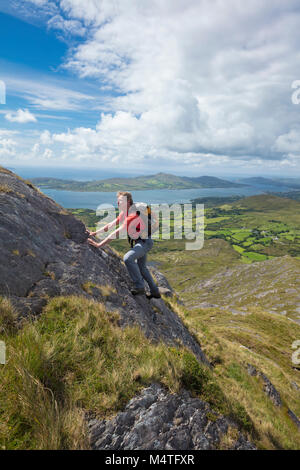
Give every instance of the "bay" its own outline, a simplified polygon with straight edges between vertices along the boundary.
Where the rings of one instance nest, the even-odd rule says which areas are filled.
[[[195,189],[167,190],[169,189],[153,190],[144,190],[132,191],[134,201],[142,201],[151,204],[159,204],[166,203],[170,204],[177,203],[189,203],[192,199],[200,197],[219,197],[239,195],[244,196],[249,196],[257,194],[261,194],[268,191],[285,191],[286,189],[277,186],[273,188],[269,186],[263,187],[246,186],[238,188],[217,188]],[[41,188],[42,192],[53,199],[59,204],[66,208],[86,208],[96,210],[100,204],[109,204],[116,205],[116,192],[84,192],[49,189]]]
[[[189,203],[193,198],[204,197],[220,197],[240,195],[241,196],[249,196],[272,191],[276,192],[281,191],[289,191],[290,188],[277,186],[261,185],[243,186],[236,188],[219,188],[168,190],[169,189],[153,190],[144,190],[132,191],[133,197],[135,201],[142,201],[150,204],[159,203],[157,204]],[[91,168],[87,167],[83,168],[43,167],[21,167],[9,168],[25,179],[43,176],[80,181],[88,181],[113,177],[121,177],[136,176],[131,173],[120,172],[112,170]],[[116,192],[85,192],[40,188],[42,192],[52,198],[59,204],[66,208],[85,208],[95,210],[101,204],[109,204],[116,205]],[[228,176],[228,180],[234,181],[236,178]]]

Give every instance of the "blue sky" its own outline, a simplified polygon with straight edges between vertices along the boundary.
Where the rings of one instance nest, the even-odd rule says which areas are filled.
[[[91,168],[140,173],[163,171],[193,175],[210,174],[218,175],[247,174],[300,176],[300,106],[292,102],[293,83],[300,78],[298,65],[300,56],[299,3],[295,0],[264,2],[252,0],[250,6],[241,0],[221,2],[217,0],[101,0],[0,0],[0,81],[6,85],[6,103],[0,104],[0,164],[12,166],[41,166]]]
[[[101,108],[104,93],[99,89],[99,85],[91,80],[83,80],[61,68],[62,63],[67,55],[70,45],[76,41],[76,37],[71,40],[61,37],[54,31],[37,21],[33,24],[13,15],[16,11],[12,8],[9,14],[0,12],[0,45],[2,43],[0,61],[0,79],[6,83],[6,106],[1,108],[2,113],[0,117],[1,126],[5,127],[10,130],[29,131],[42,131],[46,128],[54,132],[59,132],[67,127],[73,128],[82,125],[95,125],[100,115],[91,109],[91,100],[95,107]],[[15,112],[19,109],[27,109],[36,117],[36,121],[20,123],[8,121],[4,116],[10,112]],[[39,95],[44,96],[54,103],[34,101],[39,99]],[[67,99],[59,102],[59,95],[67,95]],[[0,0],[0,9],[4,1]],[[54,105],[57,98],[58,104]],[[21,125],[26,123],[26,127]]]

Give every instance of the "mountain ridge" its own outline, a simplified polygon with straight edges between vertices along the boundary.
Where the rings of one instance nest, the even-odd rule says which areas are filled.
[[[238,181],[242,183],[249,184],[254,184],[276,186],[286,186],[287,188],[296,189],[300,189],[300,185],[299,181],[295,178],[277,178],[253,177],[249,177],[245,178],[240,178]]]
[[[58,189],[84,191],[101,191],[134,190],[176,189],[210,188],[229,187],[240,187],[245,185],[210,176],[191,177],[183,176],[183,177],[160,172],[152,175],[143,175],[135,177],[113,178],[91,181],[78,181],[44,177],[40,178],[31,178],[30,181],[40,187],[44,187],[50,189]]]

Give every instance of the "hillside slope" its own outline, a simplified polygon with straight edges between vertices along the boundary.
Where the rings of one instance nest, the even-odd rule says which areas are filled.
[[[227,399],[215,381],[207,359],[194,335],[188,329],[172,307],[161,300],[148,300],[143,297],[135,298],[129,293],[130,281],[122,261],[109,247],[103,252],[87,245],[85,228],[82,223],[27,182],[4,168],[0,168],[0,334],[7,346],[7,364],[0,369],[0,444],[3,449],[58,448],[87,448],[91,445],[98,449],[110,447],[105,435],[112,428],[117,436],[111,447],[124,449],[156,448],[163,449],[213,449],[217,448],[246,449],[255,447],[250,441],[254,432],[244,408]],[[130,398],[136,412],[129,418],[125,406]],[[138,438],[127,440],[128,432],[137,434]],[[145,412],[149,418],[140,420]],[[163,433],[163,440],[155,439]],[[164,421],[162,411],[169,422]],[[87,425],[90,431],[88,440]]]
[[[285,255],[298,244],[296,238],[288,244],[281,244],[282,239],[277,240],[285,256],[247,265],[228,240],[214,237],[211,231],[212,238],[206,240],[203,248],[195,252],[184,250],[185,240],[173,240],[157,242],[151,252],[150,261],[163,272],[184,303],[179,304],[170,300],[172,307],[199,340],[210,362],[214,365],[213,374],[218,384],[227,397],[244,406],[258,431],[257,444],[260,448],[300,448],[300,437],[298,432],[300,411],[299,392],[300,388],[299,369],[292,361],[293,345],[300,337],[299,312],[299,259]],[[284,230],[283,235],[299,232],[299,203],[268,195],[243,198],[236,209],[228,205],[209,209],[207,221],[222,220],[227,223],[227,233],[231,230],[236,241],[240,229],[241,243],[245,240],[243,229],[249,228],[257,233],[256,238],[269,237],[266,228],[274,233]],[[88,215],[85,220],[85,211],[75,209],[73,213],[93,228],[95,220]],[[97,438],[97,429],[108,430],[109,423],[100,423],[92,429]],[[122,254],[126,249],[126,243],[115,242]],[[139,413],[129,414],[139,425]],[[116,436],[108,445],[118,445],[118,440]],[[225,216],[231,213],[230,217],[218,217],[219,210]],[[131,432],[127,429],[128,440],[132,438]],[[282,228],[282,221],[289,224]],[[100,438],[99,445],[104,445]]]
[[[231,268],[221,269],[219,273],[209,279],[197,283],[192,283],[184,289],[185,294],[190,294],[190,299],[187,303],[194,308],[204,306],[219,307],[225,307],[232,310],[233,313],[247,314],[254,307],[261,307],[266,313],[281,315],[285,316],[300,324],[300,291],[299,287],[300,271],[300,260],[287,256],[282,257],[247,265],[238,265]]]

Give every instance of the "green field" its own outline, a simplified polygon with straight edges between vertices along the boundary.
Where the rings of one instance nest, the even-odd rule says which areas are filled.
[[[300,256],[300,203],[296,201],[269,195],[261,195],[240,199],[230,204],[205,208],[205,240],[216,239],[221,239],[228,243],[239,255],[242,262],[260,261],[287,254],[293,257]],[[86,209],[71,209],[72,213],[78,217],[89,227],[95,229],[98,219],[94,211]],[[182,218],[172,216],[170,226],[171,240],[164,240],[164,246],[173,251],[174,232],[181,234]],[[175,246],[184,247],[184,240],[176,240]],[[195,222],[192,227],[195,228]]]
[[[16,328],[15,313],[8,299],[0,298],[0,333],[5,340],[10,359],[6,367],[1,369],[0,392],[0,448],[6,449],[89,449],[86,427],[86,412],[101,419],[108,419],[124,409],[124,405],[142,389],[153,382],[162,383],[171,393],[187,388],[192,394],[209,403],[214,410],[232,417],[259,449],[300,449],[300,439],[297,427],[290,417],[289,409],[300,417],[299,369],[292,364],[293,343],[300,338],[300,306],[299,203],[285,199],[266,196],[257,196],[205,208],[205,243],[201,250],[185,250],[186,239],[174,239],[174,233],[180,232],[182,222],[179,216],[171,218],[171,240],[157,239],[147,259],[164,274],[178,295],[162,298],[182,320],[190,332],[199,342],[213,368],[208,369],[198,363],[191,352],[170,347],[162,343],[152,344],[136,326],[121,328],[117,311],[110,311],[105,303],[74,296],[51,298],[38,319],[27,321],[20,330]],[[282,405],[276,407],[267,394],[261,376],[251,376],[248,371],[249,363],[267,376],[280,394]],[[99,220],[93,210],[71,209],[72,213],[94,230]],[[219,449],[228,449],[237,436],[234,428],[230,428],[219,444]],[[111,245],[121,254],[128,250],[128,240],[114,240]],[[92,285],[87,282],[83,287],[88,291]],[[210,425],[214,422],[214,415],[209,415]],[[110,293],[114,286],[104,286]]]
[[[181,221],[178,217],[171,220],[171,240],[156,240],[148,260],[160,269],[167,277],[170,283],[187,305],[193,306],[203,302],[221,305],[226,293],[228,279],[224,276],[224,292],[219,288],[209,295],[199,284],[216,275],[233,270],[232,278],[236,282],[229,286],[235,296],[231,302],[234,308],[239,308],[248,303],[262,306],[272,313],[285,313],[298,322],[300,302],[298,298],[297,277],[300,277],[299,267],[300,249],[300,202],[268,195],[240,199],[230,204],[205,208],[205,239],[203,249],[194,251],[186,250],[186,239],[174,239],[174,224],[177,232],[181,227]],[[278,293],[274,294],[272,286],[268,288],[268,282],[264,275],[262,262],[285,259],[284,263],[290,266],[290,272],[287,268],[287,277],[283,284],[288,284],[295,292],[287,293],[279,287]],[[247,295],[243,301],[237,302],[241,281],[245,284],[251,284],[258,274],[261,278],[251,286],[251,292],[260,286],[256,293],[260,301],[255,301]],[[72,211],[75,215],[83,220],[89,227],[94,229],[97,218],[93,211],[81,209]],[[111,245],[123,255],[129,248],[127,240],[114,240]],[[240,271],[248,266],[254,268],[242,277]],[[269,268],[276,278],[276,263],[273,270],[272,263]],[[256,267],[262,265],[261,275]],[[263,298],[264,288],[268,294]],[[293,306],[298,308],[293,311]]]

